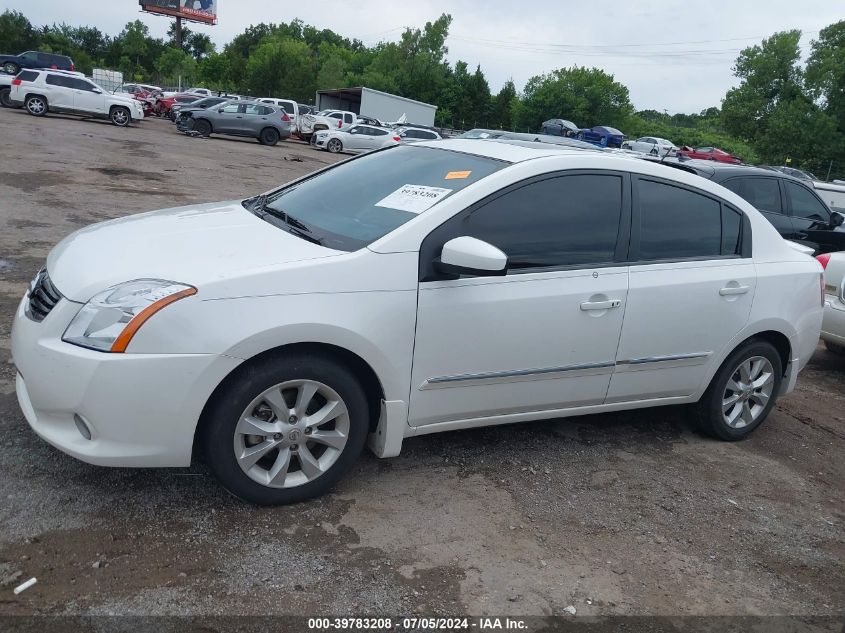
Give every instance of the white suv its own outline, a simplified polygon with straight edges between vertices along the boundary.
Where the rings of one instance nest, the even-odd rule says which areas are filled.
[[[11,339],[19,403],[32,429],[49,443],[86,462],[108,466],[188,466],[198,448],[219,480],[239,497],[258,503],[288,503],[323,493],[350,469],[367,441],[380,458],[398,455],[405,437],[468,428],[663,405],[692,404],[703,430],[725,440],[741,440],[763,423],[779,395],[789,392],[817,346],[822,318],[822,267],[815,259],[792,248],[757,210],[730,190],[696,175],[636,158],[546,144],[458,139],[398,145],[351,159],[254,198],[176,208],[118,219],[72,233],[53,249],[16,312]]]
[[[143,120],[143,111],[140,102],[128,96],[109,93],[80,73],[46,70],[23,70],[12,80],[9,98],[12,104],[22,104],[31,115],[44,116],[48,111],[109,119],[114,125],[125,126],[134,121]]]

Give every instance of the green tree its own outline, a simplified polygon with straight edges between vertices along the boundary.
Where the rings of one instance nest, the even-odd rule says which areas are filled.
[[[515,113],[515,123],[518,130],[537,130],[543,121],[550,118],[562,118],[573,121],[584,128],[599,125],[622,126],[633,111],[627,87],[614,80],[614,77],[597,68],[576,67],[559,69],[548,74],[535,76],[527,82],[521,102]]]
[[[279,38],[274,36],[267,39],[254,50],[246,65],[246,86],[250,94],[289,98],[301,101],[311,101],[316,90],[316,63],[311,50],[304,42],[286,38]]]
[[[130,75],[134,75],[139,72],[143,72],[142,59],[146,57],[149,49],[149,28],[140,20],[136,20],[128,23],[118,37],[119,45],[122,52],[122,57],[125,57],[129,64],[124,73],[128,70]]]
[[[39,39],[35,29],[25,15],[18,11],[6,10],[0,16],[0,41],[4,50],[10,54],[15,54],[34,49],[38,47]]]
[[[513,116],[515,104],[518,100],[518,97],[515,85],[512,79],[509,79],[503,86],[499,92],[493,100],[492,109],[492,125],[502,129],[511,129],[513,125]]]
[[[186,87],[190,84],[194,83],[197,71],[197,62],[191,55],[180,49],[171,47],[167,47],[155,62],[155,68],[162,82],[169,85]]]

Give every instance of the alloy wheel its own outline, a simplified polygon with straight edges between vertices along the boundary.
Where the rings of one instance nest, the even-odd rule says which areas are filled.
[[[727,382],[722,401],[722,411],[725,422],[730,428],[739,429],[749,426],[759,419],[772,396],[775,382],[773,365],[767,358],[760,356],[754,356],[743,360],[734,370]]]
[[[332,139],[328,142],[327,149],[333,153],[337,153],[341,151],[342,147],[341,142],[336,139]]]
[[[292,488],[313,481],[325,473],[335,464],[342,453],[349,437],[350,421],[348,409],[342,398],[330,387],[318,381],[305,379],[284,382],[265,390],[246,407],[235,428],[233,446],[238,465],[249,478],[262,485],[273,488]]]
[[[125,110],[121,109],[117,109],[112,115],[112,119],[114,123],[121,126],[125,125],[128,121],[128,116]]]
[[[37,115],[43,113],[45,109],[45,105],[44,101],[39,98],[31,98],[27,103],[27,108],[30,113]]]

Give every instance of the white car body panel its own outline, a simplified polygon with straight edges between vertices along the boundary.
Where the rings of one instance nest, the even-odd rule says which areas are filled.
[[[216,387],[235,367],[260,353],[292,343],[317,343],[340,347],[362,358],[375,372],[384,393],[381,420],[369,443],[379,456],[397,455],[404,436],[468,427],[696,401],[732,348],[753,334],[772,329],[788,337],[792,350],[781,391],[788,392],[815,348],[822,320],[818,261],[790,247],[764,217],[741,198],[711,181],[645,161],[587,150],[525,147],[497,141],[448,140],[415,144],[489,156],[513,163],[449,196],[380,239],[353,253],[331,250],[291,235],[251,214],[237,201],[170,209],[107,222],[77,231],[52,250],[46,266],[55,286],[65,297],[40,324],[26,317],[23,300],[12,329],[12,356],[19,371],[18,396],[29,423],[46,440],[82,460],[105,465],[176,466],[190,463],[193,434],[203,407]],[[526,177],[571,169],[610,169],[663,177],[719,196],[748,215],[753,237],[753,258],[615,266],[419,283],[419,246],[432,229],[480,199]],[[174,302],[144,324],[122,355],[91,351],[61,341],[62,333],[83,302],[111,285],[139,278],[158,278],[194,285],[198,294]],[[84,415],[96,432],[93,441],[82,440],[73,423],[73,412]],[[676,357],[702,352],[707,355],[669,359],[639,370],[631,360],[652,357]],[[747,287],[745,292],[721,294],[722,288]]]
[[[824,275],[825,279],[825,296],[824,315],[820,338],[826,342],[845,347],[845,253],[831,253]]]
[[[358,153],[370,151],[393,145],[399,144],[400,141],[395,140],[396,134],[389,132],[384,135],[358,134],[349,132],[361,125],[351,126],[347,131],[335,130],[321,130],[316,133],[315,147],[322,149],[326,149],[328,144],[331,139],[336,139],[341,142],[344,152],[354,153]],[[362,126],[365,128],[371,128],[375,126]]]

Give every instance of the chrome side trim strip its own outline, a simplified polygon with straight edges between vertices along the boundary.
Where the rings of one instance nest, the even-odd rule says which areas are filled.
[[[588,370],[612,368],[616,364],[612,361],[589,363],[556,367],[489,372],[436,377],[427,379],[422,389],[429,385],[442,385],[475,381],[514,379],[552,374]]]
[[[713,352],[697,352],[695,353],[691,353],[675,355],[658,356],[637,358],[617,361],[616,365],[636,365],[661,362],[687,360],[691,359],[706,358]]]

